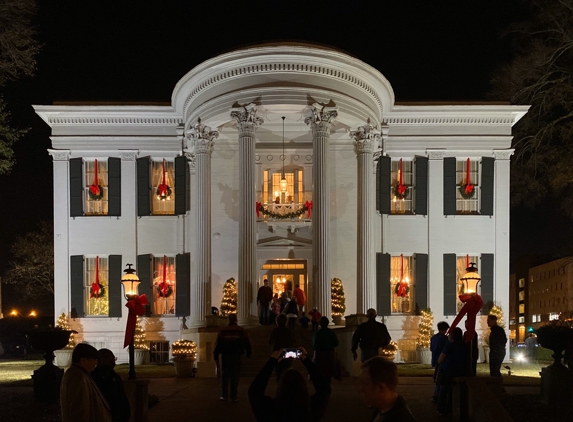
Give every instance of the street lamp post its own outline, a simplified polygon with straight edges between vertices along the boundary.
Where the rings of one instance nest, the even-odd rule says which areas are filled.
[[[138,294],[138,287],[140,282],[135,270],[131,268],[133,264],[127,264],[128,268],[124,270],[125,273],[121,280],[124,290],[124,296],[127,301],[128,302],[137,298]],[[129,368],[128,379],[136,379],[135,367],[134,362],[134,332],[132,332],[130,338],[129,349]],[[130,308],[130,313],[132,312]]]
[[[466,270],[466,274],[459,279],[465,284],[465,290],[466,294],[477,294],[478,283],[482,280],[479,274],[475,263],[470,263],[468,268]]]

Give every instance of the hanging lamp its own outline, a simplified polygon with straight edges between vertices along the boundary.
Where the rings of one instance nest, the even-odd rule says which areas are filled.
[[[282,147],[283,151],[282,158],[283,162],[282,177],[280,181],[280,188],[282,193],[287,193],[288,183],[285,176],[284,165],[285,158],[284,145],[284,136],[285,120],[285,116],[282,117],[283,122]]]

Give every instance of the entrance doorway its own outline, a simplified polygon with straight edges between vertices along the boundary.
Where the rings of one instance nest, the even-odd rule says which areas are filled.
[[[269,280],[269,284],[273,291],[273,296],[276,292],[280,296],[283,292],[288,291],[292,292],[297,284],[299,285],[302,290],[306,291],[307,285],[307,277],[306,260],[284,260],[268,260],[263,263],[261,267],[261,280],[265,279]]]

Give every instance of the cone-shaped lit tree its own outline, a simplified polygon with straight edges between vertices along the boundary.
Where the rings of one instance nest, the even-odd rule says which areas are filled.
[[[59,328],[66,331],[71,331],[70,325],[69,324],[68,319],[65,313],[62,313],[58,318],[57,322],[56,323],[56,328]],[[66,345],[64,349],[74,349],[74,348],[76,344],[74,337],[74,333],[72,332],[69,337],[69,341],[67,345]]]
[[[137,317],[135,330],[134,337],[134,348],[138,349],[142,349],[149,350],[149,347],[146,341],[146,334],[144,329],[142,326],[140,317]]]
[[[333,278],[331,282],[331,293],[332,313],[333,319],[341,321],[342,316],[343,317],[346,310],[345,299],[343,287],[342,282],[339,278]],[[340,322],[335,321],[336,325]]]
[[[229,278],[225,283],[223,287],[223,297],[221,302],[220,313],[221,316],[227,316],[231,314],[235,314],[237,311],[237,287],[236,282],[234,278]]]
[[[427,308],[421,311],[421,321],[419,325],[418,338],[417,336],[416,343],[417,347],[422,348],[429,348],[431,339],[434,333],[433,327],[433,315],[431,309]]]

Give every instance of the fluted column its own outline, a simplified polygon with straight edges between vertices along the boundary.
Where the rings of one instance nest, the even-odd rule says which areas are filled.
[[[373,267],[374,259],[372,243],[374,205],[372,163],[374,150],[379,142],[380,134],[375,132],[376,126],[371,124],[369,119],[366,125],[359,127],[357,131],[351,131],[350,136],[354,141],[354,147],[358,162],[357,171],[357,259],[357,313],[365,313],[368,308],[375,308],[376,302],[376,284],[373,276]]]
[[[330,197],[328,161],[330,130],[333,120],[337,115],[337,108],[313,104],[304,121],[311,127],[313,136],[313,203],[312,222],[313,244],[313,269],[312,274],[313,292],[312,299],[313,303],[324,316],[331,318],[331,288],[329,254],[330,248]]]
[[[205,325],[207,313],[206,304],[211,302],[210,298],[211,290],[211,157],[214,144],[213,140],[218,137],[219,133],[202,124],[199,118],[198,123],[194,125],[187,131],[187,135],[195,163],[196,188],[193,197],[195,204],[195,255],[191,291],[191,326],[201,326]]]
[[[250,320],[252,316],[251,307],[253,300],[253,295],[256,288],[257,278],[256,239],[256,208],[255,147],[255,134],[257,126],[263,123],[263,119],[257,115],[257,108],[253,103],[244,107],[231,109],[231,117],[236,119],[239,137],[239,188],[240,206],[239,229],[239,259],[238,282],[238,315],[239,323],[244,323]]]

